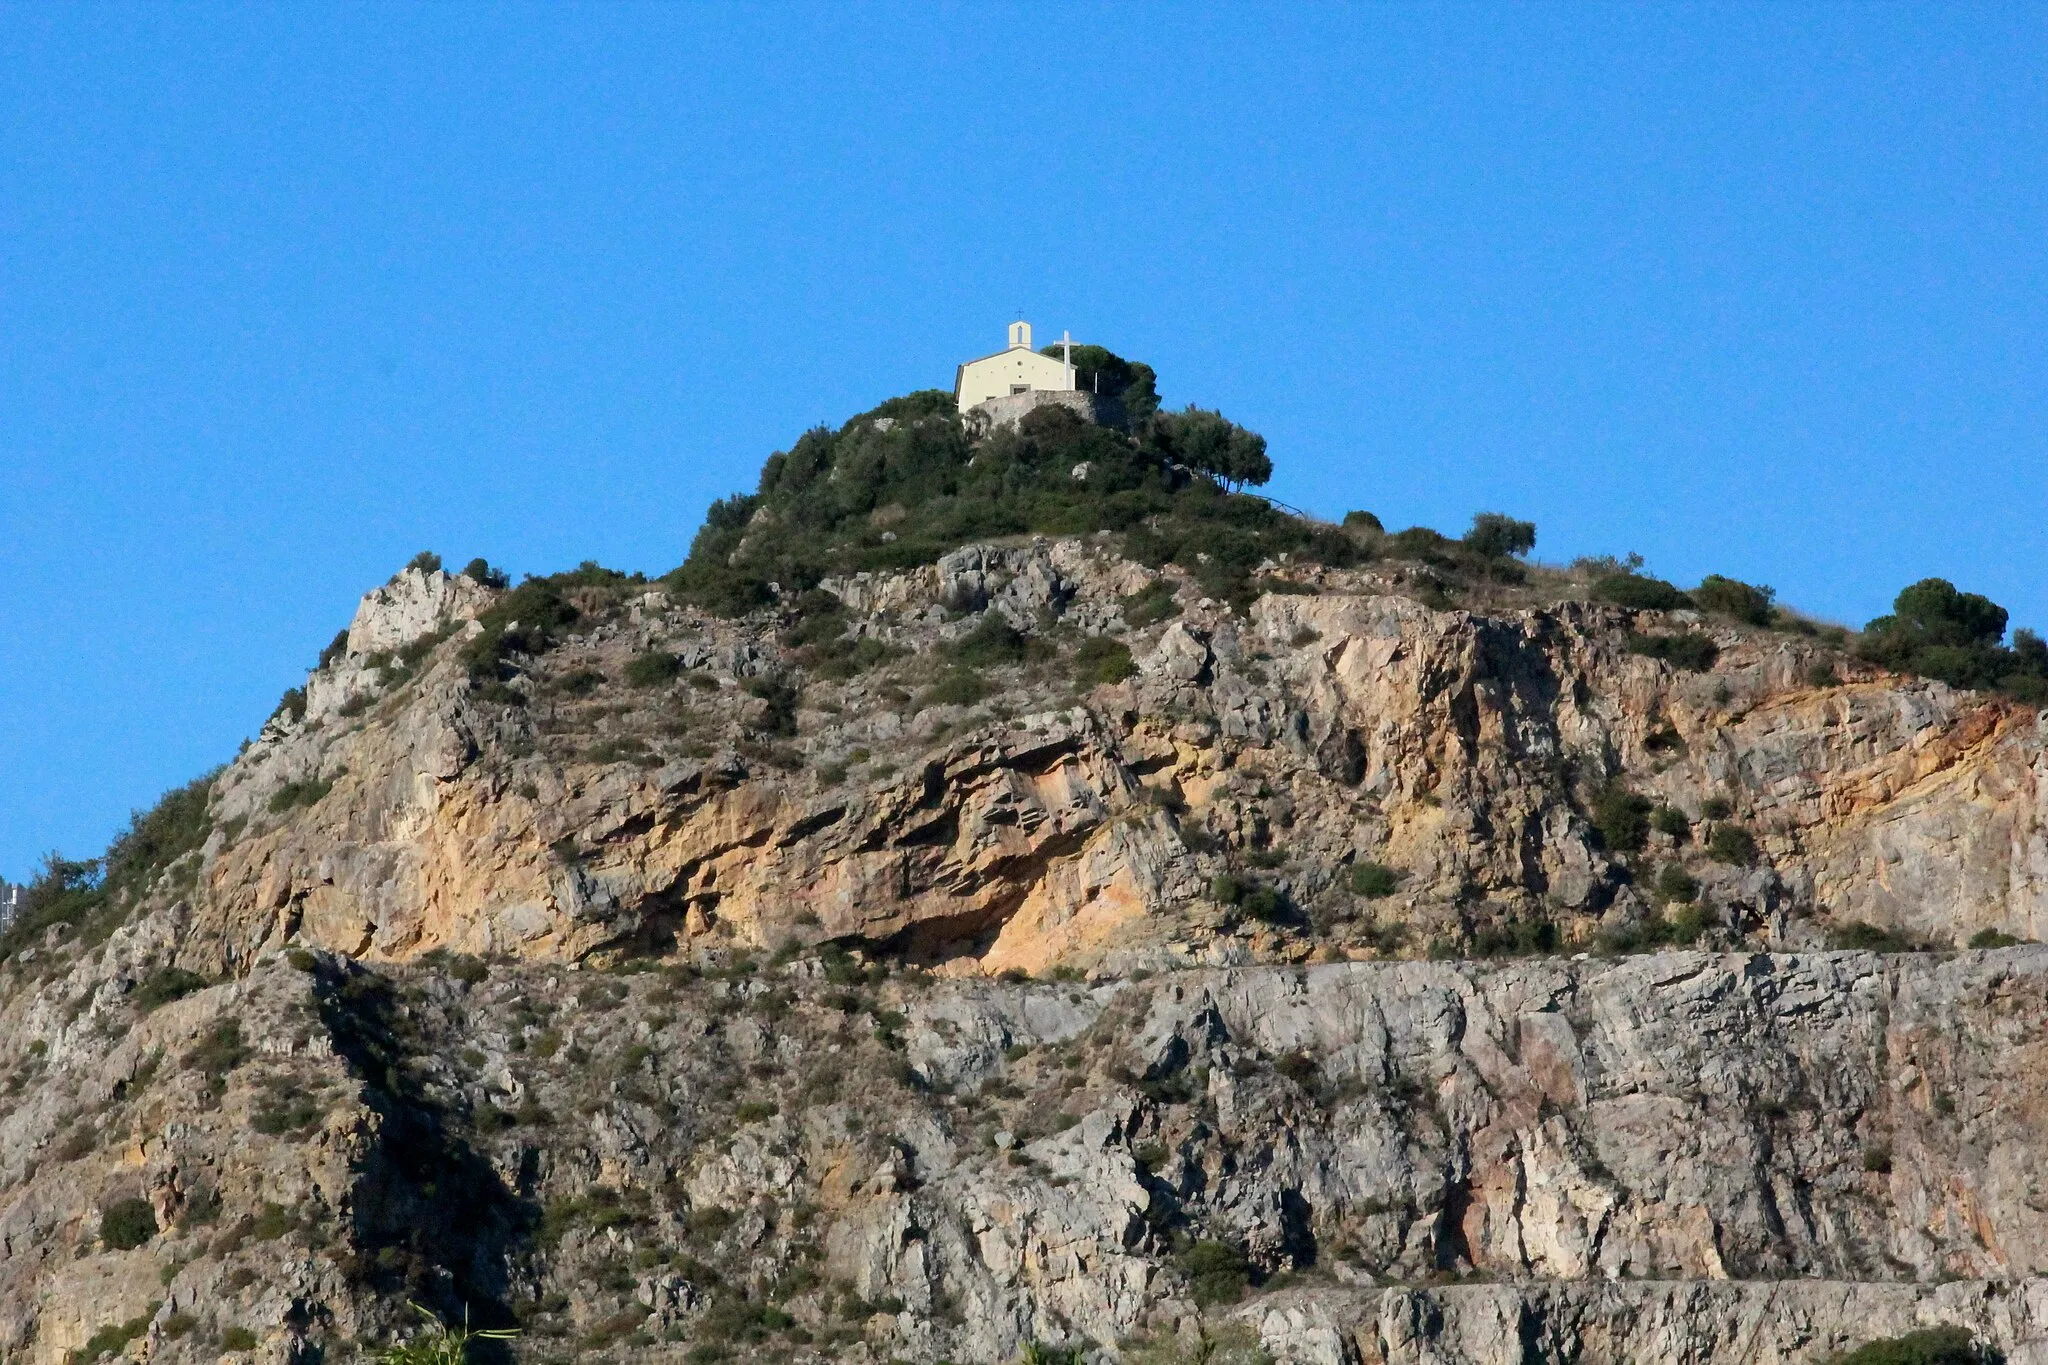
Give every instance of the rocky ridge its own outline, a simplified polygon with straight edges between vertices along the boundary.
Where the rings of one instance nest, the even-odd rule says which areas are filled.
[[[1962,950],[1985,934],[2035,939],[2047,881],[2041,718],[2031,707],[1860,667],[1811,637],[1557,598],[1432,608],[1425,570],[1273,564],[1241,612],[1095,538],[972,545],[922,569],[852,576],[751,619],[708,618],[649,585],[597,573],[561,589],[575,622],[495,680],[472,649],[508,597],[468,578],[411,569],[365,600],[343,643],[210,789],[211,832],[117,928],[48,934],[11,955],[0,1001],[0,1352],[53,1363],[111,1348],[150,1358],[334,1359],[403,1328],[407,1298],[521,1325],[520,1358],[1005,1361],[1035,1342],[1111,1357],[1194,1360],[1233,1321],[1282,1361],[1806,1361],[1926,1322],[1962,1323],[2018,1361],[2045,1359],[2035,1080],[2048,949]],[[1712,637],[1712,667],[1686,672],[1630,647],[1671,633]],[[1944,952],[1828,952],[1851,928]]]

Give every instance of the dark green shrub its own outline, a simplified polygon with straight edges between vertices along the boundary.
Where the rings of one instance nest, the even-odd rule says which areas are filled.
[[[1229,873],[1216,875],[1212,880],[1210,888],[1211,898],[1224,905],[1236,905],[1245,893],[1247,885]]]
[[[1250,918],[1267,923],[1276,923],[1291,918],[1291,908],[1284,896],[1274,888],[1266,886],[1252,886],[1245,890],[1236,905]]]
[[[1626,639],[1629,653],[1660,660],[1680,669],[1697,672],[1711,670],[1718,657],[1718,647],[1710,637],[1694,632],[1667,634],[1639,634],[1631,632]]]
[[[1651,917],[1639,923],[1602,932],[1599,939],[1600,948],[1608,953],[1627,954],[1652,951],[1665,946],[1687,946],[1697,941],[1705,928],[1704,912],[1694,906],[1685,906],[1668,915]]]
[[[939,679],[918,698],[918,706],[923,707],[940,705],[969,706],[989,696],[989,689],[979,676],[971,670],[956,668]]]
[[[298,1132],[309,1127],[322,1116],[323,1110],[317,1102],[305,1094],[272,1094],[266,1103],[252,1112],[251,1125],[257,1133],[272,1136]]]
[[[1702,818],[1709,821],[1724,820],[1733,815],[1733,808],[1730,802],[1723,798],[1715,797],[1704,800],[1701,807]]]
[[[490,565],[487,560],[481,557],[475,557],[462,569],[462,575],[488,588],[501,591],[509,587],[509,576]]]
[[[137,1009],[146,1013],[205,988],[209,983],[200,975],[175,967],[165,967],[153,973],[138,986],[132,998]]]
[[[1691,824],[1682,811],[1670,806],[1659,806],[1653,814],[1651,821],[1653,829],[1672,838],[1683,845],[1691,836]]]
[[[550,580],[530,579],[506,593],[476,618],[482,629],[464,646],[462,657],[472,678],[479,681],[500,680],[510,675],[510,659],[517,654],[539,655],[555,644],[564,630],[580,618],[580,613]]]
[[[1742,825],[1723,822],[1714,825],[1704,845],[1706,853],[1715,861],[1737,865],[1751,865],[1757,860],[1760,850],[1754,835]]]
[[[1127,626],[1138,629],[1178,615],[1180,610],[1171,584],[1159,579],[1140,592],[1120,599],[1121,614]]]
[[[1086,686],[1115,684],[1133,675],[1136,671],[1129,648],[1123,642],[1104,636],[1094,636],[1084,641],[1076,651],[1073,660],[1076,680]]]
[[[280,699],[271,716],[272,721],[281,719],[288,723],[294,723],[303,720],[307,706],[306,692],[302,688],[294,687],[287,690]]]
[[[639,688],[658,687],[672,682],[681,672],[681,661],[675,653],[664,651],[650,651],[636,655],[629,660],[624,671],[625,681],[631,686]]]
[[[1533,550],[1537,538],[1536,527],[1533,522],[1517,520],[1498,513],[1482,512],[1474,516],[1471,527],[1462,539],[1464,547],[1483,558],[1496,559],[1525,555]]]
[[[1775,590],[1767,586],[1753,585],[1718,575],[1709,575],[1688,596],[1700,610],[1727,616],[1757,626],[1769,626],[1777,613],[1774,606]]]
[[[180,1059],[185,1067],[217,1079],[237,1068],[249,1057],[250,1051],[243,1041],[239,1023],[231,1019],[217,1021]]]
[[[607,680],[602,672],[588,668],[578,668],[561,676],[556,684],[558,691],[571,696],[586,696],[605,684]]]
[[[1458,544],[1431,528],[1416,526],[1393,534],[1388,539],[1386,548],[1391,557],[1417,560],[1440,566],[1448,566],[1455,563],[1455,554]]]
[[[1026,639],[998,612],[988,611],[974,630],[953,644],[948,652],[955,662],[964,668],[980,668],[1021,662],[1025,656]]]
[[[1481,926],[1471,934],[1471,955],[1480,958],[1536,956],[1554,953],[1558,948],[1559,937],[1556,925],[1549,920],[1516,918]]]
[[[324,670],[347,655],[349,631],[345,628],[340,630],[320,653],[316,667]]]
[[[257,1338],[253,1332],[243,1327],[233,1326],[222,1331],[220,1342],[222,1349],[229,1352],[253,1351],[259,1343]]]
[[[1991,1365],[2002,1358],[1987,1348],[1980,1347],[1967,1330],[1952,1325],[1913,1331],[1899,1337],[1872,1342],[1834,1358],[1831,1365]]]
[[[1902,933],[1860,921],[1848,921],[1831,928],[1828,935],[1830,945],[1837,950],[1870,951],[1884,953],[1899,953],[1913,951],[1916,945]]]
[[[1622,607],[1639,610],[1673,610],[1691,606],[1692,602],[1687,595],[1666,581],[1637,573],[1630,572],[1606,576],[1596,581],[1592,588],[1593,596]]]
[[[1833,664],[1826,661],[1816,661],[1806,669],[1805,678],[1808,685],[1818,689],[1830,688],[1839,685],[1841,680]]]
[[[1589,817],[1605,848],[1614,853],[1629,853],[1639,851],[1646,845],[1653,805],[1648,799],[1629,790],[1618,782],[1611,782],[1593,795],[1589,810]]]
[[[154,1308],[147,1312],[118,1325],[111,1325],[98,1329],[84,1345],[68,1355],[66,1365],[89,1365],[106,1358],[121,1359],[125,1357],[127,1347],[147,1330],[155,1312]]]
[[[152,1207],[146,1199],[128,1198],[113,1203],[101,1211],[100,1237],[104,1244],[113,1250],[129,1250],[142,1246],[155,1237],[160,1230]]]
[[[709,510],[684,564],[662,581],[670,593],[728,615],[771,603],[770,581],[786,595],[810,589],[828,575],[926,565],[961,543],[1032,532],[1054,535],[1121,534],[1129,556],[1156,566],[1174,562],[1202,581],[1204,593],[1234,603],[1245,600],[1250,576],[1261,562],[1286,554],[1325,563],[1353,563],[1360,552],[1354,537],[1285,513],[1262,499],[1232,493],[1227,485],[1263,478],[1270,467],[1257,436],[1212,413],[1188,411],[1131,423],[1129,432],[1083,422],[1061,408],[1034,412],[1015,428],[976,435],[963,422],[947,392],[927,391],[892,400],[833,429],[816,428],[764,462],[756,492],[722,500]],[[1090,470],[1084,481],[1071,476],[1080,464]]]
[[[1660,868],[1655,885],[1655,894],[1660,901],[1690,904],[1696,899],[1698,892],[1698,882],[1678,862],[1668,862]]]
[[[431,551],[423,550],[411,558],[404,567],[406,571],[416,570],[424,574],[429,574],[440,571],[442,567],[442,561],[439,555]]]
[[[797,733],[797,713],[800,697],[797,689],[785,679],[773,677],[748,679],[743,685],[745,692],[765,703],[755,728],[769,735],[791,736]]]
[[[1356,509],[1345,512],[1341,525],[1348,529],[1366,531],[1373,533],[1384,533],[1384,526],[1380,519],[1369,511]]]
[[[1251,1281],[1251,1265],[1240,1248],[1220,1241],[1197,1240],[1177,1257],[1179,1267],[1189,1278],[1191,1295],[1198,1306],[1209,1307],[1233,1303],[1240,1299]]]
[[[1976,932],[1968,941],[1968,948],[1979,950],[1997,949],[2016,946],[2025,940],[1995,929],[1986,928]]]
[[[333,779],[316,777],[303,780],[291,780],[283,784],[267,801],[267,809],[273,814],[282,814],[298,807],[315,805],[329,793],[333,786]]]
[[[1393,894],[1402,879],[1402,874],[1392,868],[1377,862],[1368,861],[1354,864],[1350,873],[1350,885],[1353,893],[1366,899],[1379,899]]]

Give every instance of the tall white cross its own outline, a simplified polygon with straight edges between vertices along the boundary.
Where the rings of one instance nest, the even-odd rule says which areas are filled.
[[[1070,331],[1063,329],[1062,345],[1064,349],[1065,381],[1065,388],[1072,391],[1075,387],[1075,374],[1071,356],[1071,342]]]

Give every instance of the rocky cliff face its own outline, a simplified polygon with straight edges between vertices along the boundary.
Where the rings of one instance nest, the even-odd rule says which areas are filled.
[[[2018,1360],[2048,1359],[2037,1052],[2048,1015],[2048,948],[1957,949],[1986,932],[2032,940],[2048,887],[2041,716],[2008,702],[1857,669],[1808,637],[1590,605],[1561,590],[1459,611],[1422,605],[1417,571],[1270,567],[1263,596],[1238,613],[1092,539],[968,547],[927,568],[832,582],[779,613],[733,623],[696,615],[647,585],[596,573],[558,586],[575,618],[545,651],[486,668],[508,599],[466,579],[409,571],[364,601],[345,646],[212,786],[212,833],[114,928],[49,932],[8,959],[0,1012],[0,1352],[52,1363],[109,1349],[155,1358],[335,1359],[406,1326],[406,1299],[522,1326],[520,1358],[1006,1361],[1034,1341],[1153,1361],[1807,1361],[1921,1324],[1960,1323]],[[1643,636],[1710,634],[1713,666],[1685,672],[1639,652]],[[1942,952],[1827,952],[1845,933]]]

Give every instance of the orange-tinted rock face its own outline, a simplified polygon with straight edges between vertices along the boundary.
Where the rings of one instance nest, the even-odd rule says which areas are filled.
[[[473,688],[456,658],[476,595],[401,583],[366,601],[351,636],[456,628],[411,677],[390,685],[353,653],[314,678],[327,709],[266,734],[224,777],[216,806],[246,824],[209,850],[194,953],[227,961],[289,937],[372,958],[403,959],[435,948],[565,959],[626,947],[867,940],[969,973],[1312,953],[1356,956],[1466,939],[1490,925],[1553,923],[1562,945],[1653,915],[1648,876],[1675,860],[1702,885],[1705,926],[1727,942],[1798,945],[1849,919],[1949,943],[1986,928],[2034,937],[2048,886],[2039,720],[2032,711],[1923,682],[1867,675],[1819,690],[1803,682],[1816,648],[1803,639],[1718,627],[1722,656],[1712,672],[1688,673],[1626,652],[1624,631],[1649,619],[1571,603],[1492,618],[1426,608],[1361,575],[1322,574],[1320,595],[1267,595],[1242,617],[1181,590],[1180,615],[1139,629],[1123,625],[1121,608],[1147,571],[1071,542],[1009,550],[975,547],[934,568],[846,583],[845,637],[883,642],[883,662],[849,674],[784,641],[786,622],[713,622],[648,593],[586,617],[585,633],[522,665],[513,705]],[[963,600],[1009,616],[1034,640],[1023,661],[980,668],[978,704],[923,698],[974,621],[940,605]],[[1693,837],[1653,833],[1630,871],[1589,825],[1590,793],[1614,781],[1687,816]],[[1136,672],[1117,685],[1075,688],[1063,655],[1094,633],[1128,645]],[[1717,862],[1704,854],[1715,800],[1757,841],[1752,864]],[[1367,904],[1346,891],[1349,865],[1369,859],[1403,873],[1396,895]],[[623,681],[628,660],[651,649],[679,656],[687,679],[639,689]],[[1285,907],[1261,919],[1216,899],[1222,876],[1275,889]],[[792,725],[749,692],[767,678],[801,689]],[[316,802],[273,809],[287,784],[332,783]]]

